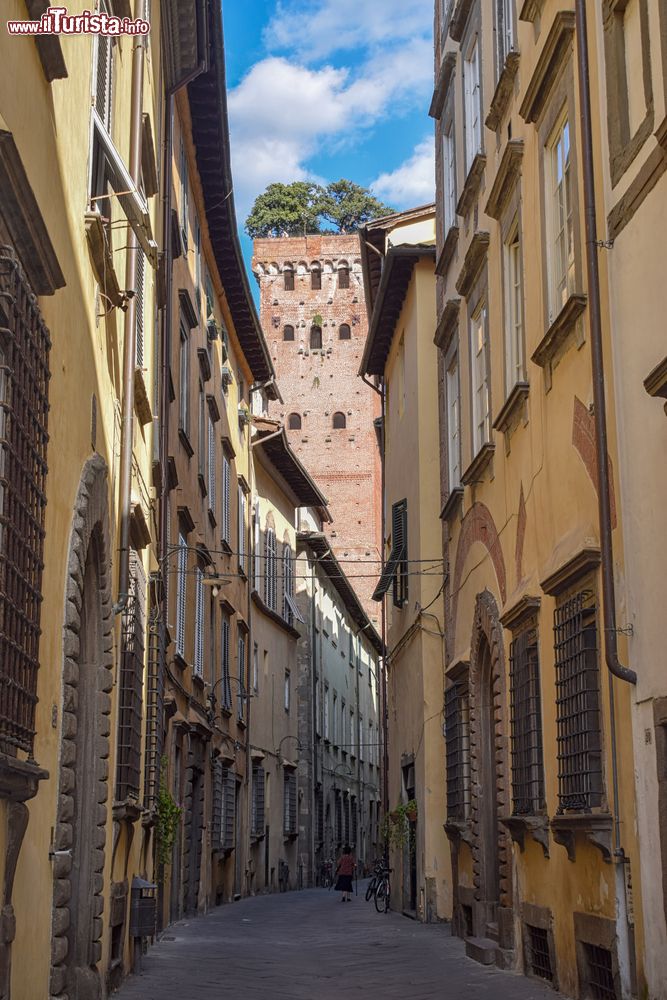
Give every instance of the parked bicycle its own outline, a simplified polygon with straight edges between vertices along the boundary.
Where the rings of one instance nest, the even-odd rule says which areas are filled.
[[[333,883],[333,860],[329,860],[322,862],[320,872],[320,883],[321,887],[329,889]]]
[[[376,908],[378,912],[387,912],[389,908],[390,896],[390,884],[389,875],[392,870],[386,864],[385,859],[378,859],[375,863],[373,873],[366,891],[366,902],[374,898]]]

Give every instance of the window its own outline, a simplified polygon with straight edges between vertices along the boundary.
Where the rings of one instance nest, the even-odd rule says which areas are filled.
[[[311,269],[311,290],[321,290],[322,285],[321,270],[319,264],[314,264]]]
[[[343,262],[338,265],[338,289],[348,289],[350,286],[350,275],[349,266]]]
[[[238,504],[238,509],[237,513],[238,517],[238,563],[239,569],[244,575],[247,573],[246,560],[246,531],[247,497],[243,484],[239,482],[237,486]]]
[[[470,348],[473,414],[473,454],[477,454],[484,444],[490,442],[490,407],[488,353],[486,322],[486,306],[482,304],[477,308],[470,321]]]
[[[294,836],[297,832],[297,781],[296,774],[291,771],[286,771],[284,777],[284,798],[283,831],[285,836]]]
[[[403,607],[408,597],[408,560],[407,537],[407,499],[392,504],[392,547],[381,577],[372,595],[372,600],[380,601],[393,582],[393,599],[396,607]]]
[[[293,325],[285,325],[283,332],[283,340],[293,342],[295,339],[295,333]]]
[[[344,323],[340,325],[339,330],[339,340],[351,340],[351,329],[349,325]]]
[[[217,470],[215,440],[215,425],[213,420],[209,414],[208,421],[208,506],[211,513],[215,515],[217,499]]]
[[[450,120],[442,137],[443,191],[444,227],[445,236],[450,228],[456,224],[456,155],[454,133],[454,123]]]
[[[276,542],[275,531],[271,528],[267,528],[265,539],[265,563],[264,570],[265,574],[264,589],[264,596],[265,604],[272,610],[276,611],[277,587],[277,565]]]
[[[569,811],[585,812],[602,804],[602,756],[599,702],[598,641],[595,593],[585,588],[558,602],[554,615],[555,648],[559,801],[558,813]]]
[[[332,420],[333,429],[346,429],[346,417],[344,413],[340,412],[336,412],[333,416],[333,422]]]
[[[256,838],[264,835],[265,817],[265,772],[263,768],[260,764],[254,763],[252,769],[252,805],[251,828],[251,835]]]
[[[332,741],[334,746],[338,746],[339,742],[338,715],[338,697],[336,691],[333,692],[332,707]]]
[[[0,491],[2,585],[0,596],[0,749],[12,756],[20,749],[32,754],[39,654],[44,515],[46,499],[49,362],[50,338],[41,316],[38,303],[12,250],[4,246],[0,250],[0,325],[3,329],[0,346]]]
[[[228,613],[223,610],[222,615],[221,638],[221,700],[222,706],[225,710],[230,711],[232,704],[230,676],[230,622]]]
[[[505,267],[505,310],[506,320],[505,343],[506,391],[508,395],[516,384],[525,380],[525,371],[523,337],[523,303],[522,258],[519,231],[517,223],[504,247]]]
[[[466,822],[470,813],[470,728],[468,683],[467,678],[454,681],[445,691],[445,730],[447,797],[447,815],[450,822]]]
[[[231,466],[227,455],[223,454],[222,463],[222,486],[221,509],[221,540],[229,546],[231,537],[230,492],[231,486]]]
[[[514,0],[497,0],[497,31],[498,59],[497,76],[499,77],[503,69],[508,55],[515,49],[514,30]]]
[[[201,309],[201,285],[202,281],[201,268],[201,230],[198,218],[195,218],[195,279],[195,289],[198,308]]]
[[[342,796],[340,790],[336,789],[335,792],[335,834],[336,842],[339,846],[342,842],[343,832]]]
[[[465,125],[466,135],[466,172],[468,172],[477,153],[481,152],[481,102],[480,77],[479,38],[475,36],[471,43],[463,65]]]
[[[364,736],[363,721],[363,717],[360,713],[358,721],[358,738],[359,754],[359,758],[362,762],[364,759],[364,751],[363,744]]]
[[[231,770],[222,767],[222,807],[221,830],[221,840],[223,849],[229,851],[233,850],[235,843],[236,819],[236,775]]]
[[[180,327],[180,353],[179,376],[179,430],[189,438],[190,426],[190,394],[189,390],[190,382],[190,352],[189,333],[185,322],[181,318]]]
[[[290,413],[288,419],[288,429],[293,430],[302,430],[302,419],[300,414],[296,413]]]
[[[547,228],[549,242],[547,255],[549,271],[549,318],[552,323],[575,288],[574,224],[572,192],[571,188],[572,180],[570,160],[570,135],[568,118],[564,118],[556,130],[547,148],[548,219]]]
[[[510,645],[511,732],[513,815],[534,815],[544,809],[544,786],[540,683],[537,630],[534,625],[523,630],[515,637]]]
[[[325,684],[324,688],[323,709],[323,735],[325,740],[329,740],[330,736],[329,721],[329,686]]]
[[[290,712],[291,702],[290,679],[290,671],[286,670],[284,674],[284,708],[286,712]]]
[[[180,217],[181,237],[184,249],[187,253],[188,245],[188,225],[189,209],[188,205],[189,191],[187,156],[184,142],[181,139],[180,150]]]
[[[292,551],[290,546],[285,544],[283,548],[283,618],[289,625],[293,625],[295,616],[293,609],[294,605],[293,592],[294,587],[293,576],[293,570]]]
[[[108,134],[112,132],[112,111],[114,91],[113,86],[113,60],[114,40],[111,36],[99,34],[96,39],[95,92],[95,109]],[[111,14],[107,0],[101,0],[99,7],[100,13]]]
[[[294,272],[293,268],[291,264],[286,264],[283,271],[284,279],[284,290],[289,291],[293,291],[295,286],[294,279]]]
[[[206,420],[206,403],[204,387],[202,381],[199,379],[198,388],[198,423],[197,446],[198,474],[199,482],[202,493],[206,493],[206,465],[207,455],[206,432],[207,427]]]
[[[344,698],[341,701],[340,728],[340,732],[341,748],[343,753],[347,753],[348,748],[347,745],[347,724],[346,703]]]
[[[185,621],[186,611],[187,577],[188,548],[185,536],[179,531],[178,546],[177,577],[176,604],[176,637],[175,650],[177,655],[185,659]]]
[[[146,584],[143,566],[133,549],[130,554],[130,574],[129,597],[122,619],[118,729],[118,746],[116,776],[116,800],[122,802],[129,798],[138,800],[140,791],[144,656],[145,616],[145,590]]]
[[[450,491],[460,485],[460,415],[458,354],[455,353],[446,370],[447,437],[448,445],[447,451],[448,467],[448,487]]]
[[[253,690],[258,692],[259,684],[259,665],[258,648],[257,643],[254,643],[253,648],[252,682]]]
[[[195,624],[194,647],[194,661],[193,668],[195,676],[199,677],[203,677],[203,656],[204,634],[204,611],[203,588],[203,573],[201,567],[195,566]]]
[[[357,734],[355,722],[355,713],[353,709],[350,709],[350,752],[352,756],[356,756],[357,750]]]
[[[310,350],[322,350],[322,330],[320,326],[316,325],[312,325],[310,331]]]
[[[247,641],[245,632],[239,629],[237,643],[237,666],[239,686],[237,701],[237,716],[240,721],[245,721],[247,664],[246,661]]]

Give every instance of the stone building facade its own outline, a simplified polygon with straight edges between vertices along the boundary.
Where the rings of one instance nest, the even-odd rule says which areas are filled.
[[[257,239],[254,244],[253,270],[260,286],[260,314],[284,402],[271,403],[269,415],[283,419],[293,448],[329,501],[329,510],[334,522],[325,528],[335,553],[345,569],[347,560],[360,559],[370,572],[355,569],[355,587],[370,615],[377,615],[377,607],[369,601],[380,544],[380,476],[379,451],[374,421],[379,415],[378,395],[356,375],[367,331],[367,320],[357,235],[331,234],[275,239]]]

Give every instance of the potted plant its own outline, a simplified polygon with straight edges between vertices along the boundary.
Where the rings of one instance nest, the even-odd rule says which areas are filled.
[[[409,833],[409,824],[417,820],[418,809],[416,801],[412,799],[405,803],[400,803],[387,815],[385,823],[385,835],[390,845],[401,848],[410,843],[414,850],[414,842]]]

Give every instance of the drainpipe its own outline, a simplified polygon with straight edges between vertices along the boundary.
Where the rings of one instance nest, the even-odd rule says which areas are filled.
[[[135,232],[130,227],[126,260],[125,288],[134,290],[124,316],[124,354],[121,432],[121,452],[119,493],[120,519],[120,541],[118,599],[113,608],[114,614],[122,613],[127,606],[129,595],[129,566],[131,495],[134,416],[134,377],[136,358],[136,274],[137,254],[144,252],[139,248]],[[132,54],[132,74],[129,173],[135,187],[139,187],[141,172],[141,116],[143,99],[144,39],[138,36],[134,43]]]
[[[614,677],[635,685],[638,678],[635,671],[621,664],[618,656],[609,478],[602,332],[596,215],[587,28],[585,0],[576,0],[575,5],[579,87],[580,92],[586,256],[590,318],[591,353],[597,449],[596,453],[602,572],[604,639],[606,664],[610,673],[609,683],[610,736],[612,769],[615,884],[617,908],[616,924],[623,996],[630,996],[632,972],[632,929],[629,924],[624,866],[627,860],[621,841],[619,807],[619,787],[614,689]]]
[[[382,704],[383,762],[383,805],[385,822],[389,812],[389,788],[388,784],[389,768],[388,729],[388,695],[387,672],[386,619],[386,596],[384,594],[381,607],[382,681]],[[381,409],[382,415],[381,438],[381,570],[384,574],[385,564],[386,506],[386,473],[385,452],[386,430],[385,426],[386,416],[386,389],[384,377],[380,381]],[[388,862],[388,842],[385,834],[384,855]]]

